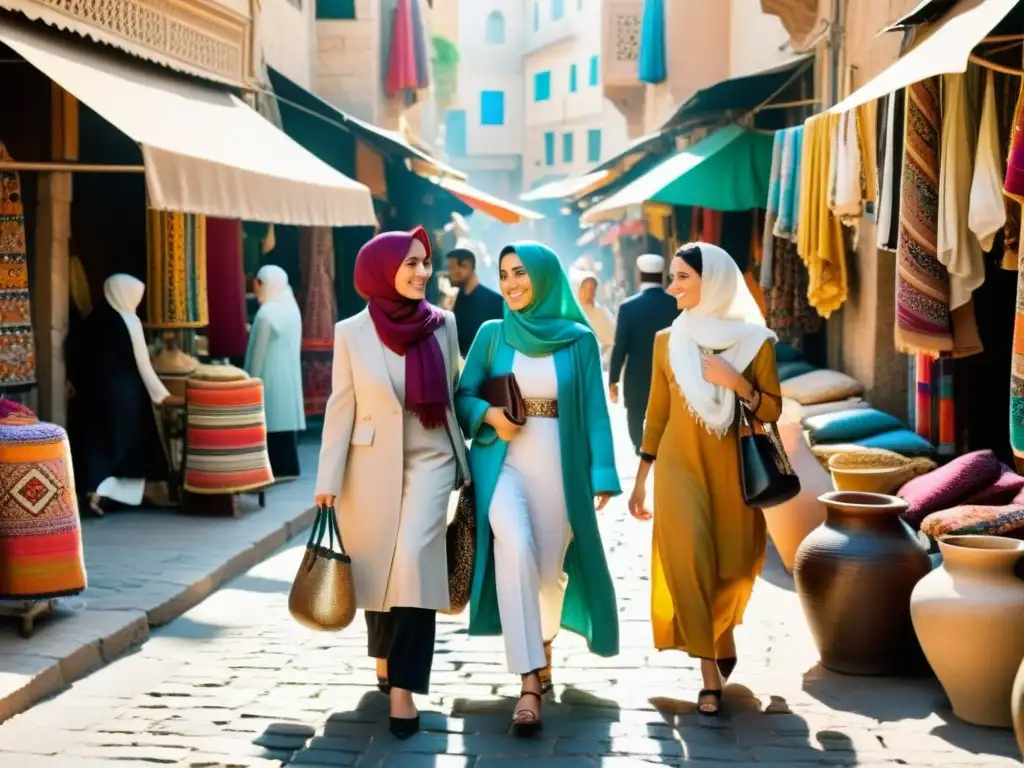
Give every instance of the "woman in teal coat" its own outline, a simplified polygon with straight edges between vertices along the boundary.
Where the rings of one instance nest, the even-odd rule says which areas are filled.
[[[585,637],[593,653],[608,657],[619,653],[616,600],[595,515],[621,489],[615,465],[610,423],[602,382],[599,346],[556,255],[540,243],[524,242],[505,247],[500,256],[500,288],[506,303],[503,320],[484,323],[469,351],[456,396],[456,411],[465,434],[472,440],[470,455],[477,514],[477,546],[470,614],[470,635],[504,635],[509,670],[522,676],[523,688],[511,728],[516,735],[530,736],[541,728],[541,697],[550,687],[550,643],[561,626]],[[520,429],[478,395],[485,380],[513,373],[527,405],[527,423]]]

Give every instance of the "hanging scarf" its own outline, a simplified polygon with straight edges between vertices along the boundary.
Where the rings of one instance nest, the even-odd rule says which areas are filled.
[[[444,425],[449,398],[444,357],[434,333],[445,323],[442,311],[425,300],[412,300],[399,295],[394,285],[397,272],[417,240],[421,243],[429,259],[431,252],[429,237],[421,226],[409,233],[397,231],[381,233],[365,244],[357,254],[354,273],[355,289],[368,303],[369,313],[381,342],[390,350],[405,358],[405,408],[416,414],[424,428],[433,429]]]
[[[1006,199],[1002,192],[1002,148],[999,135],[999,124],[993,72],[989,71],[986,75],[977,149],[969,200],[968,224],[971,230],[977,238],[983,251],[988,252],[992,250],[997,232],[1002,230],[1007,221]]]
[[[517,253],[532,283],[533,298],[525,309],[514,311],[505,306],[503,325],[503,336],[506,343],[523,354],[535,357],[548,355],[592,332],[585,315],[576,298],[569,280],[556,254],[546,246],[533,241],[523,241],[507,246],[502,252],[499,261],[510,252]]]
[[[711,433],[723,436],[735,420],[736,395],[732,391],[706,381],[703,376],[702,357],[707,353],[718,353],[736,370],[742,372],[749,366],[767,339],[776,340],[776,335],[766,327],[764,318],[737,265],[727,252],[715,245],[698,242],[702,258],[701,297],[696,307],[682,312],[672,324],[669,339],[669,362],[673,376],[693,416]]]
[[[775,224],[779,214],[781,195],[782,156],[786,135],[786,130],[778,130],[774,135],[768,197],[765,212],[762,251],[763,259],[760,272],[760,284],[765,288],[773,288],[773,270],[775,235],[774,230]]]
[[[897,259],[895,347],[898,351],[909,354],[927,353],[935,356],[953,349],[949,301],[949,278],[947,270],[937,259],[937,241],[941,135],[941,106],[938,78],[931,78],[907,87],[905,130],[901,187],[900,226]]]

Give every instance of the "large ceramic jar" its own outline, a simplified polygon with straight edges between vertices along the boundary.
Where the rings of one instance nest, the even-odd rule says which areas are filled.
[[[795,585],[824,667],[837,672],[864,675],[906,674],[918,670],[921,662],[920,650],[916,642],[910,616],[910,596],[916,584],[931,568],[928,556],[899,516],[908,507],[905,501],[889,495],[859,492],[830,492],[819,497],[827,513],[826,521],[809,535],[797,550],[794,568]]]
[[[916,586],[910,603],[914,626],[926,656],[950,700],[954,715],[972,724],[1000,727],[1012,727],[1011,694],[1015,677],[1024,657],[1024,583],[1015,571],[1024,554],[1024,541],[991,536],[966,535],[945,537],[938,542],[944,563]]]
[[[1017,672],[1012,691],[1011,709],[1013,722],[1013,726],[1019,750],[1024,758],[1024,660]]]
[[[832,490],[831,478],[812,453],[803,435],[802,427],[799,421],[778,424],[779,434],[793,469],[800,480],[802,490],[794,498],[782,504],[763,510],[768,532],[786,570],[792,572],[797,549],[806,536],[825,520],[825,509],[818,500],[820,495]]]

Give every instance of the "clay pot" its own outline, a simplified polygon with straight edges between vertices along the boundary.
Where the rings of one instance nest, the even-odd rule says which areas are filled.
[[[1019,750],[1024,757],[1024,663],[1023,661],[1020,668],[1019,668],[1013,684],[1011,703],[1011,711],[1014,730]]]
[[[938,542],[944,563],[914,588],[911,605],[914,627],[925,654],[950,700],[954,715],[972,724],[1000,727],[1012,727],[1011,695],[1018,670],[1024,657],[1024,583],[1015,571],[1024,556],[1024,541],[991,536],[966,535],[945,537]]]
[[[912,467],[887,467],[856,469],[845,469],[830,467],[834,487],[838,491],[862,492],[884,494],[893,494],[915,475]]]
[[[814,456],[803,436],[802,425],[798,421],[790,423],[779,423],[778,428],[781,439],[792,466],[801,483],[801,492],[788,502],[763,511],[768,531],[786,570],[792,573],[794,560],[797,549],[806,536],[825,521],[825,510],[818,498],[833,489],[829,475]]]
[[[910,617],[910,596],[917,582],[931,570],[930,560],[900,516],[908,507],[902,499],[881,494],[839,491],[823,494],[820,499],[827,511],[827,520],[807,537],[798,549],[794,566],[795,585],[824,667],[837,672],[862,675],[907,674],[918,670],[922,661]]]

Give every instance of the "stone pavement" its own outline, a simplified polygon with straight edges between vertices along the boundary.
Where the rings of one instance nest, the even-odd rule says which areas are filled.
[[[305,541],[300,537],[154,634],[145,645],[0,727],[0,765],[18,768],[150,768],[158,764],[183,768],[314,768],[321,765],[393,768],[650,768],[655,765],[754,766],[999,766],[1020,766],[1012,733],[971,727],[954,719],[935,681],[844,677],[821,670],[791,583],[775,557],[759,583],[738,640],[742,658],[726,695],[727,715],[715,722],[696,714],[694,700],[701,683],[693,661],[680,654],[653,651],[647,618],[650,526],[629,519],[623,499],[616,499],[602,515],[603,531],[620,601],[622,654],[609,660],[590,656],[579,639],[564,633],[555,643],[556,700],[545,705],[545,732],[534,741],[515,741],[505,734],[519,684],[504,668],[501,640],[468,637],[464,617],[440,619],[432,694],[419,700],[426,732],[399,744],[385,732],[387,699],[374,690],[373,664],[365,655],[365,630],[361,619],[341,634],[315,634],[298,627],[287,614],[287,592]],[[619,467],[632,471],[635,462],[624,453]],[[620,450],[628,445],[617,411]]]
[[[243,516],[237,519],[184,516],[175,511],[137,510],[110,512],[103,518],[83,518],[84,549],[89,588],[51,616],[39,618],[32,638],[18,637],[16,620],[0,619],[0,722],[108,662],[149,637],[150,627],[162,626],[200,602],[227,581],[267,558],[312,521],[312,475],[299,481],[275,487],[266,494],[266,508],[260,509],[255,495],[242,496]],[[311,440],[300,445],[301,460],[310,470],[315,466],[318,444]]]

